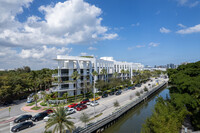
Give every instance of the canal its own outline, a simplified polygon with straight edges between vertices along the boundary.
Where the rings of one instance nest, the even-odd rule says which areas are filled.
[[[115,124],[110,127],[106,129],[104,133],[140,133],[142,128],[142,124],[144,124],[146,119],[151,116],[156,102],[156,99],[158,95],[161,96],[165,99],[168,94],[169,97],[169,92],[168,88],[165,88],[161,90],[157,93],[157,95],[155,95],[145,102],[139,105],[130,111],[125,115],[118,120]]]

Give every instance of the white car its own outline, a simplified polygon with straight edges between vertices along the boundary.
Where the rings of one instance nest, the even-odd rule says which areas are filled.
[[[46,123],[49,119],[49,118],[53,116],[54,115],[56,114],[54,113],[52,113],[50,114],[43,118],[45,119],[43,119]]]
[[[66,114],[69,115],[77,112],[75,110],[74,108],[69,108],[66,110]]]
[[[96,101],[94,101],[90,102],[91,107],[92,106],[96,106],[100,104]]]

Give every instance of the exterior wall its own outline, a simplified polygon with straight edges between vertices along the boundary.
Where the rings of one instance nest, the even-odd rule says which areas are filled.
[[[58,63],[58,73],[56,76],[54,73],[53,77],[58,77],[58,82],[52,85],[57,85],[54,87],[54,91],[61,92],[63,93],[67,91],[69,96],[77,95],[81,94],[81,89],[83,88],[84,82],[85,81],[90,84],[95,81],[99,79],[109,80],[107,78],[112,77],[113,73],[117,72],[122,79],[127,79],[132,77],[132,70],[139,70],[143,69],[143,65],[139,63],[132,63],[124,62],[114,61],[112,57],[104,57],[100,59],[93,58],[89,58],[74,56],[62,56],[58,55],[56,60]],[[74,82],[72,82],[73,80],[71,76],[75,70],[76,71],[81,75],[81,78],[77,81],[78,83],[78,90],[76,87]],[[96,70],[99,75],[94,77],[94,81],[93,82],[92,72]],[[101,75],[102,68],[103,69],[107,70],[107,75]],[[127,74],[123,74],[122,75],[121,70],[127,70],[130,72]],[[89,78],[87,81],[87,77]]]

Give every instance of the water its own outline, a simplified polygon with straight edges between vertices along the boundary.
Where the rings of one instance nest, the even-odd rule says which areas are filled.
[[[106,128],[105,133],[140,133],[142,128],[142,124],[144,124],[146,119],[151,116],[156,102],[156,99],[158,95],[163,97],[165,99],[168,94],[169,97],[169,90],[166,88],[164,89],[157,93],[158,94],[154,96],[144,103],[143,103],[130,111],[119,120],[113,125],[107,129]]]

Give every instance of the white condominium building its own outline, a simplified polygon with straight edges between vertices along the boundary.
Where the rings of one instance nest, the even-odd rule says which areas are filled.
[[[76,94],[78,95],[82,93],[83,92],[84,84],[92,84],[94,81],[99,80],[107,80],[112,77],[115,72],[116,72],[118,73],[118,77],[123,79],[127,79],[131,78],[133,73],[132,71],[135,70],[141,70],[145,67],[142,64],[138,63],[122,62],[113,60],[113,57],[102,57],[98,59],[94,57],[87,56],[89,57],[69,56],[64,56],[58,55],[56,59],[55,59],[58,63],[58,74],[53,74],[52,76],[58,79],[57,80],[57,81],[52,83],[52,85],[55,85],[54,90],[55,92],[59,92],[60,96],[61,95],[66,92],[68,92],[68,96],[72,96]],[[71,77],[71,76],[76,70],[80,75],[80,80],[79,78],[77,82],[78,84],[76,88],[76,83],[76,81],[75,83]],[[92,76],[92,72],[95,71],[99,74],[94,79]],[[101,73],[102,69],[106,70],[106,74],[104,75]]]

